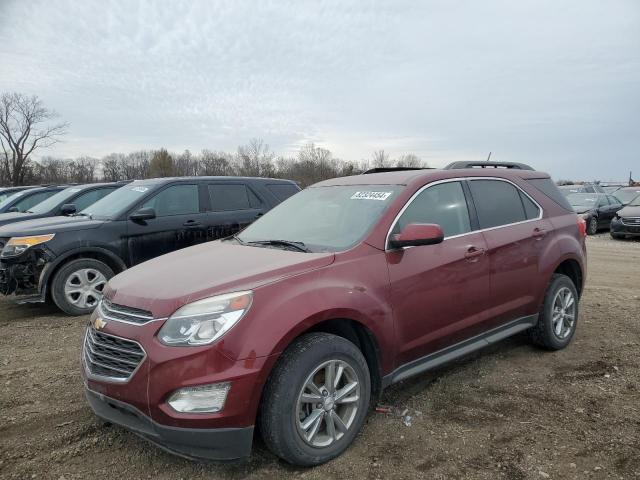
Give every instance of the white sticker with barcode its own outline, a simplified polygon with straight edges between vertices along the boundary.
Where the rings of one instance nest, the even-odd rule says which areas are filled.
[[[373,200],[384,201],[393,193],[391,192],[369,191],[355,192],[351,197],[351,199],[360,200]]]
[[[139,187],[134,187],[130,190],[142,193],[146,193],[144,192],[148,191],[148,187],[147,187],[137,186]]]

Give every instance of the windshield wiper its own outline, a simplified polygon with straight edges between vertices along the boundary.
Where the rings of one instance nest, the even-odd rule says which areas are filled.
[[[307,248],[303,242],[284,240],[274,239],[270,240],[250,241],[244,243],[251,245],[256,245],[281,246],[288,247],[302,252],[309,253],[312,251]]]

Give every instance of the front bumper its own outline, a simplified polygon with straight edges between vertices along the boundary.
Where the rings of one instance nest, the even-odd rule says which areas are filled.
[[[43,301],[46,294],[42,281],[43,273],[53,258],[50,252],[41,248],[34,247],[23,254],[14,258],[3,258],[0,262],[0,294],[7,295],[13,294],[29,301]]]
[[[623,222],[620,218],[615,218],[611,221],[610,232],[615,235],[640,236],[640,222],[636,225],[630,225]]]
[[[171,453],[191,459],[201,459],[217,461],[230,461],[243,459],[250,455],[252,444],[254,427],[200,429],[202,428],[182,428],[160,425],[133,406],[85,388],[86,397],[95,414],[106,421],[122,426]]]

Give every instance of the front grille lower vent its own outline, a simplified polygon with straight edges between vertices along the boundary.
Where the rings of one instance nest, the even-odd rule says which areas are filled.
[[[87,327],[83,351],[84,362],[89,373],[93,375],[121,382],[127,381],[133,374],[145,358],[145,352],[138,343],[97,331],[91,327]]]

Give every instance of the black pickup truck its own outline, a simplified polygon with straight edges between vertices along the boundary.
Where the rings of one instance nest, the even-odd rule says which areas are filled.
[[[278,179],[234,177],[185,177],[135,181],[115,191],[73,216],[42,218],[0,227],[0,294],[15,295],[19,302],[41,302],[50,299],[63,311],[71,315],[79,315],[91,312],[100,300],[103,288],[111,277],[129,267],[163,254],[200,243],[229,236],[236,233],[282,201],[300,190],[295,182]]]

